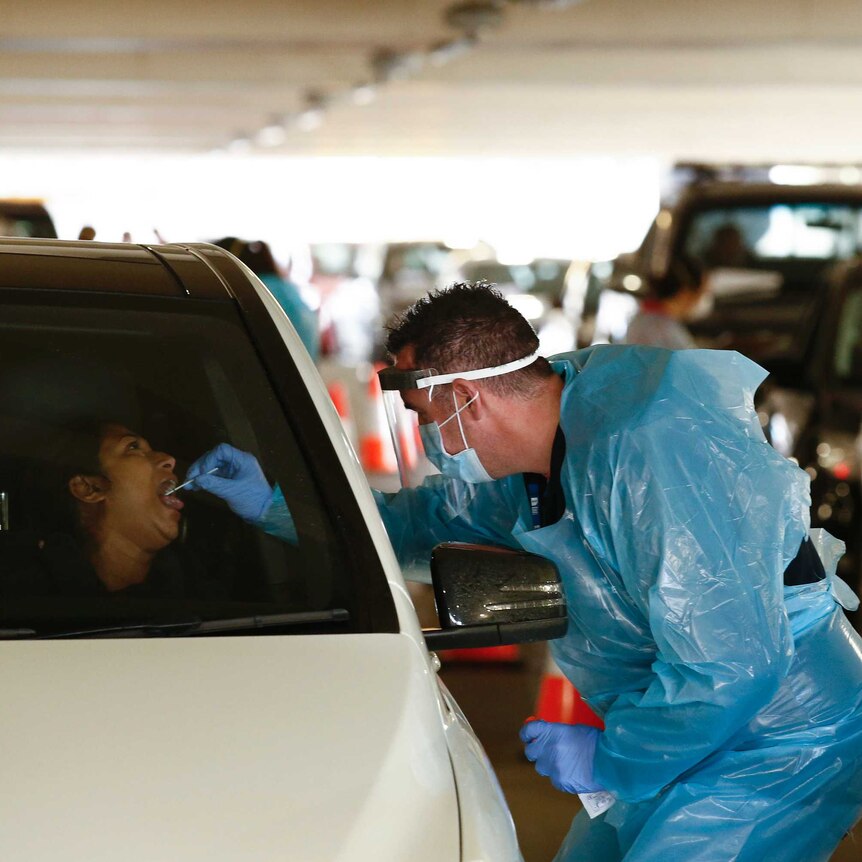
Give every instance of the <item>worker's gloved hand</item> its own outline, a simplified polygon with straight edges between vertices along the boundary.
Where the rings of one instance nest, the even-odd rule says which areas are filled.
[[[186,480],[194,480],[189,487],[207,491],[224,500],[233,512],[248,521],[257,521],[264,516],[270,504],[273,490],[267,481],[256,458],[252,455],[223,442],[192,463],[186,475]],[[215,468],[216,472],[210,473]]]
[[[525,744],[525,756],[535,764],[536,771],[543,776],[549,777],[553,786],[560,790],[571,793],[586,793],[605,789],[593,781],[593,764],[596,744],[600,734],[599,729],[586,725],[573,725],[535,720],[524,724],[520,732],[520,738]]]

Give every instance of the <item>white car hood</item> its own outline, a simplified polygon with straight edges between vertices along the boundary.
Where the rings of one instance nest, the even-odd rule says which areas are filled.
[[[0,858],[28,860],[183,860],[309,860],[457,860],[460,855],[456,792],[430,672],[416,645],[403,635],[323,636],[22,641],[0,643],[0,683],[4,704],[0,716],[4,774],[0,796]]]

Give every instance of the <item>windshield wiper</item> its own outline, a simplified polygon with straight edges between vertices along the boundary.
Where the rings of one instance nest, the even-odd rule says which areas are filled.
[[[153,637],[164,636],[181,636],[225,632],[249,631],[283,626],[291,627],[321,623],[349,621],[350,615],[346,609],[336,608],[322,611],[266,614],[235,618],[207,620],[195,618],[170,622],[137,622],[80,628],[43,634],[29,628],[0,629],[0,639],[53,639],[103,637],[122,635],[132,636],[136,634]]]
[[[344,622],[350,619],[350,613],[345,608],[336,608],[323,611],[301,612],[259,615],[229,619],[204,620],[194,632],[195,634],[217,632],[238,631],[260,629],[282,626],[289,627],[319,623],[336,622]]]

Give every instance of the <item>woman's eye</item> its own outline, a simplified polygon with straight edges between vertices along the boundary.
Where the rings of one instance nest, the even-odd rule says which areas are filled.
[[[139,441],[136,440],[132,440],[134,441],[130,442],[127,448],[130,450],[140,449],[140,445]]]

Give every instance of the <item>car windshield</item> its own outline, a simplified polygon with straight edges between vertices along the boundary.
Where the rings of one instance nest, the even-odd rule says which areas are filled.
[[[858,252],[862,243],[862,222],[860,218],[860,207],[834,203],[789,203],[766,206],[733,207],[703,210],[693,216],[686,232],[685,253],[701,261],[707,268],[731,267],[736,268],[763,268],[771,264],[780,264],[789,259],[842,260],[851,258]]]
[[[146,623],[154,625],[256,618],[281,620],[290,630],[305,631],[329,619],[329,630],[355,630],[351,617],[356,599],[351,565],[322,500],[316,472],[297,440],[302,417],[285,416],[233,303],[108,295],[97,302],[90,293],[85,302],[5,303],[0,329],[0,629],[45,634]],[[176,482],[182,482],[190,463],[221,442],[256,455],[269,482],[279,485],[296,533],[283,541],[249,525],[211,494],[183,490],[166,496]]]
[[[411,275],[420,274],[432,277],[438,276],[444,270],[450,251],[444,244],[433,242],[416,242],[414,243],[393,244],[388,247],[384,263],[382,278],[390,280],[409,279]]]
[[[498,287],[501,291],[508,292],[516,291],[523,292],[530,292],[536,284],[537,278],[536,274],[527,264],[519,264],[509,265],[493,260],[467,261],[462,267],[462,275],[468,281],[478,281],[483,280]]]
[[[52,238],[56,237],[55,227],[48,213],[40,206],[36,205],[32,206],[13,204],[5,204],[0,200],[0,236],[17,237]]]

